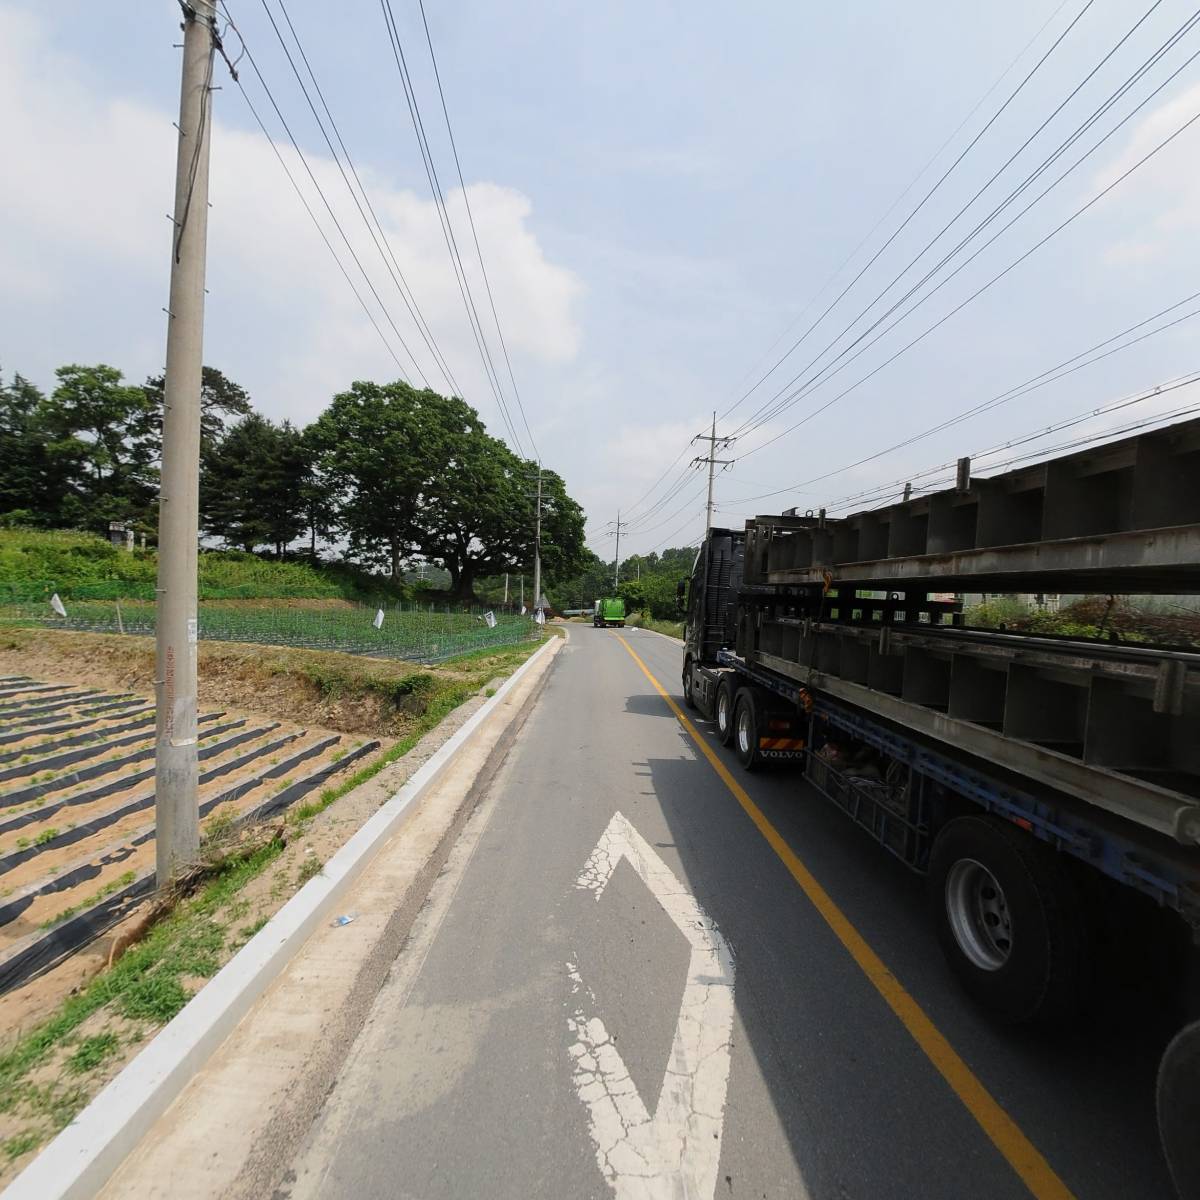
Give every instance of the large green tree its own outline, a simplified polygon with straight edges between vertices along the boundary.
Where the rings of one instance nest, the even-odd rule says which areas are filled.
[[[158,485],[159,414],[142,388],[125,384],[120,371],[103,363],[94,366],[70,365],[57,368],[58,386],[38,407],[36,422],[45,439],[49,473],[55,485],[62,490],[56,521],[103,530],[112,519],[147,523],[152,520]]]
[[[446,407],[450,402],[430,391],[419,391],[402,382],[386,384],[359,381],[337,396],[304,435],[313,452],[314,482],[330,507],[333,526],[346,537],[352,557],[368,565],[387,565],[395,578],[401,576],[404,560],[417,550],[418,513],[422,497],[445,462],[447,444],[456,433],[466,437],[465,416],[472,411],[460,401],[454,401],[465,411],[456,431]]]
[[[534,553],[537,465],[514,455],[503,442],[488,435],[476,421],[470,432],[453,445],[445,467],[423,498],[417,545],[423,555],[445,567],[450,573],[452,594],[463,599],[473,598],[475,580],[508,572],[531,572]],[[583,552],[583,511],[567,493],[561,476],[543,468],[541,542],[544,585],[576,571]]]
[[[53,474],[41,425],[42,409],[46,400],[38,388],[18,373],[6,384],[0,377],[0,514],[19,514],[20,520],[38,524],[53,524],[57,515],[62,491]]]
[[[227,419],[246,417],[253,411],[248,393],[242,386],[231,380],[219,369],[205,365],[202,370],[201,397],[201,452],[217,444],[225,433]],[[147,379],[143,387],[149,401],[159,416],[158,423],[160,427],[165,393],[165,377],[161,374]]]
[[[416,556],[446,568],[454,596],[471,599],[477,578],[530,569],[533,555],[535,466],[514,455],[504,443],[488,434],[475,410],[462,400],[400,383],[357,383],[339,396],[305,434],[314,450],[314,479],[329,499],[337,528],[346,536],[352,555],[367,564],[384,563],[398,576],[406,560]],[[548,470],[543,477],[543,562],[547,572],[572,572],[582,551],[583,514],[567,494],[561,478]]]
[[[200,491],[201,523],[205,533],[221,537],[226,543],[250,551],[263,544],[272,546],[277,556],[308,527],[308,500],[305,489],[309,470],[306,446],[301,434],[287,421],[279,425],[254,412],[234,424],[223,436],[203,449]]]

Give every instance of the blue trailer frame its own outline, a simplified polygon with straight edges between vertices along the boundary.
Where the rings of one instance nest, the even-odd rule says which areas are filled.
[[[804,770],[809,781],[895,857],[920,874],[926,870],[930,846],[937,831],[932,820],[939,788],[1013,823],[1036,838],[1085,863],[1120,884],[1131,887],[1181,915],[1200,934],[1200,868],[1164,837],[1106,813],[1089,811],[1084,803],[1049,791],[1039,794],[1001,778],[972,761],[941,751],[862,712],[749,663],[729,650],[716,654],[717,664],[796,707],[811,709]],[[831,726],[908,768],[911,773],[901,806],[883,797],[879,790],[853,780],[820,759],[816,753]]]

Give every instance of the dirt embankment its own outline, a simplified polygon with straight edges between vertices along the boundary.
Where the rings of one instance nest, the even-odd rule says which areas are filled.
[[[199,646],[200,704],[203,709],[231,708],[346,733],[365,733],[394,737],[403,736],[442,689],[478,676],[478,669],[430,668],[406,662],[371,659],[327,652],[206,641]],[[41,680],[154,696],[154,642],[151,638],[15,628],[0,633],[0,674],[17,673]]]

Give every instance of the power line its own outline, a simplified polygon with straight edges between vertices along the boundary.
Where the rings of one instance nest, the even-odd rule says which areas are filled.
[[[1200,382],[1200,371],[1188,374],[1122,398],[1109,404],[1076,415],[1049,426],[1042,426],[983,450],[974,451],[969,456],[973,462],[1037,440],[1102,416],[1134,406]],[[946,462],[880,485],[827,502],[826,508],[840,507],[867,499],[915,480],[952,472],[956,469],[956,462]],[[1149,424],[1173,418],[1190,409],[1157,414],[1138,423],[1134,428],[1141,428]],[[1111,429],[1095,434],[1090,441],[1111,435]],[[1034,456],[1046,452],[1039,449]]]
[[[830,276],[801,312],[777,337],[761,358],[769,356],[789,332],[807,313],[853,260],[958,135],[983,104],[1010,73],[1066,5],[1069,0],[1062,0],[1056,8],[1004,70],[976,102],[951,133],[920,169],[905,188]],[[775,371],[777,363],[722,414],[722,418],[729,415],[756,390]],[[752,369],[746,372],[743,381],[752,374]]]
[[[1092,6],[1095,0],[1086,0],[1080,10],[999,107],[893,232],[820,315],[793,344],[771,369],[768,375],[787,359],[845,296],[888,248],[908,225],[1009,106]],[[723,413],[722,417],[727,416],[743,401],[739,400]]]
[[[226,5],[227,18],[242,43],[243,51],[262,87],[319,197],[384,316],[411,361],[417,373],[421,374],[419,366],[359,258],[310,166],[242,34],[229,16]],[[251,102],[242,82],[238,80],[238,86],[257,122],[270,143],[310,215],[328,246],[329,242],[265,126]],[[391,346],[384,340],[404,379],[408,382],[408,375]],[[350,278],[338,258],[338,263],[349,282]],[[355,287],[356,295],[365,308],[365,303]],[[378,329],[378,325],[371,315],[372,324]]]
[[[1116,346],[1109,345],[1200,297],[1197,291],[1175,303],[986,400],[905,439],[853,462],[787,487],[735,499],[739,503],[799,491],[812,485],[880,458],[1017,399],[1172,328],[1200,314],[1200,308],[1194,309],[1158,327]]]
[[[818,363],[903,277],[922,258],[1036,136],[1148,16],[1148,11],[1122,38],[1071,93],[1005,163],[877,295],[874,299],[827,344],[809,363],[738,429],[741,434],[774,418],[820,384],[832,378],[880,339],[875,338],[835,370],[834,365],[863,341],[1035,181],[1200,21],[1199,9],[1114,92],[1017,187],[883,314],[839,351],[824,367],[780,401],[780,397]],[[909,308],[884,334],[930,298],[1105,143],[1196,58],[1194,53],[1014,217],[943,280]]]
[[[487,381],[497,402],[503,421],[515,448],[522,457],[527,457],[508,410],[465,272],[450,219],[408,68],[390,0],[380,0],[390,43],[429,184],[433,195],[452,267]]]
[[[1200,118],[1200,109],[1145,155],[1028,249],[914,338],[857,381],[809,413],[797,423],[740,456],[743,460],[808,422],[888,366],[1003,278],[1090,209],[1143,165],[1164,149]],[[1081,162],[1082,158],[1061,176],[961,264],[915,305],[843,364],[839,371],[862,354],[943,287],[1018,220],[1044,195]]]
[[[449,115],[442,82],[432,42],[423,0],[419,0],[419,6],[444,118],[473,239],[499,342],[502,350],[514,396],[535,458],[541,460],[527,418],[516,381],[505,339],[501,327],[489,279],[481,249]]]
[[[367,209],[365,213],[314,107],[266,1],[262,0],[263,7],[313,113],[327,145],[373,242],[424,342],[448,385],[461,397],[462,391],[454,377],[405,276],[352,159],[285,4],[280,0],[281,11],[339,146]]]
[[[775,371],[824,319],[920,211],[1020,92],[1081,18],[1091,5],[1090,0],[1080,10],[1041,58],[917,204],[900,225],[827,308],[801,335],[781,358],[741,397],[721,414],[724,420]],[[1067,4],[1067,0],[1063,0],[1025,46],[966,115],[954,131],[870,231],[820,290],[818,298],[855,256],[957,135]],[[652,487],[631,507],[635,508],[657,489],[675,464],[671,463]],[[686,445],[674,461],[678,461],[689,451]],[[780,335],[771,349],[785,336]]]

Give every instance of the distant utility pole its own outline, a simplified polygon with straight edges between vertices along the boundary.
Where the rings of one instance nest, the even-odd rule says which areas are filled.
[[[156,744],[155,748],[156,882],[162,888],[197,858],[200,842],[197,761],[197,583],[200,408],[213,66],[217,40],[215,0],[193,0],[182,6],[184,37],[166,354],[159,529],[156,640]]]
[[[614,568],[614,592],[619,586],[619,566],[620,562],[619,553],[620,536],[622,527],[629,524],[629,521],[622,522],[619,509],[615,523],[609,522],[615,525],[615,531],[616,542]],[[610,529],[610,534],[614,531]]]
[[[714,469],[716,465],[732,465],[733,460],[720,460],[716,457],[718,446],[725,447],[731,445],[736,439],[732,437],[718,438],[716,434],[716,414],[714,410],[713,416],[711,434],[698,434],[692,439],[693,443],[699,440],[707,441],[711,444],[707,455],[692,459],[692,465],[708,463],[708,481],[706,514],[706,532],[713,527],[713,495]]]
[[[536,478],[536,501],[535,524],[534,557],[534,607],[535,611],[541,606],[541,577],[540,536],[542,513],[542,487],[543,479],[542,470],[539,463]]]

